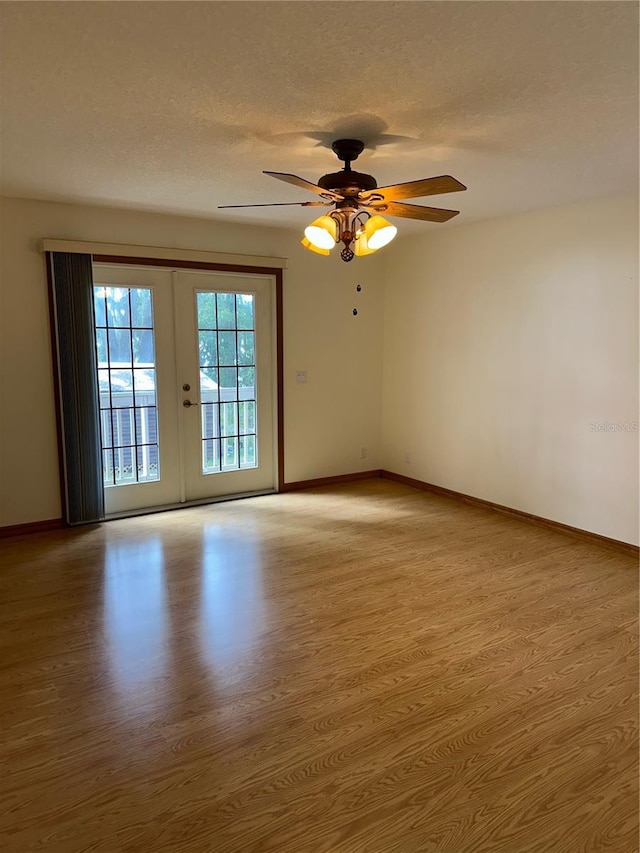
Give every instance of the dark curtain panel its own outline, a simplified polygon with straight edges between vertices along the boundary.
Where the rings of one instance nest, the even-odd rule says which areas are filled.
[[[92,259],[90,255],[52,252],[48,257],[52,295],[60,404],[65,502],[65,520],[71,525],[98,521],[104,518],[104,500],[102,470],[99,402],[97,382],[94,323]]]

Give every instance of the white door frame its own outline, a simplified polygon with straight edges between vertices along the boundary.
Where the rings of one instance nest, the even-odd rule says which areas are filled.
[[[205,270],[189,271],[173,271],[176,336],[178,342],[176,366],[178,375],[178,387],[187,380],[191,387],[180,394],[181,433],[183,438],[181,481],[181,501],[199,500],[217,495],[221,497],[275,490],[277,453],[275,421],[276,401],[274,320],[275,306],[275,281],[272,275],[252,276],[246,273],[233,273]],[[199,397],[198,324],[196,302],[197,292],[253,293],[258,395],[256,404],[258,460],[256,467],[208,473],[202,472],[201,429],[200,407],[194,411],[181,409],[182,399],[196,397],[198,407],[207,402]]]
[[[273,338],[274,349],[274,443],[275,491],[281,491],[285,489],[284,472],[284,398],[283,335],[283,271],[281,267],[255,266],[220,263],[192,262],[191,261],[114,255],[101,255],[93,254],[92,259],[93,263],[114,265],[163,267],[174,271],[207,271],[272,276],[274,280]],[[220,498],[214,498],[188,503],[199,503],[214,502]],[[178,506],[190,505],[186,503]]]

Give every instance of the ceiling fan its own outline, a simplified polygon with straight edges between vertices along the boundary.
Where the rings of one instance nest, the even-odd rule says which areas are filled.
[[[277,206],[334,207],[329,213],[321,216],[306,228],[302,244],[308,249],[322,255],[328,255],[335,244],[342,243],[341,257],[343,261],[350,261],[356,256],[371,254],[391,241],[397,233],[397,228],[380,215],[400,217],[433,222],[444,222],[457,215],[459,211],[403,203],[402,199],[413,198],[467,190],[464,185],[451,176],[440,176],[380,187],[373,176],[352,170],[351,165],[364,149],[364,142],[352,139],[338,139],[332,145],[333,151],[345,165],[341,171],[324,175],[315,184],[292,174],[264,171],[265,174],[316,194],[322,200],[300,202],[246,205],[222,205],[219,209]]]

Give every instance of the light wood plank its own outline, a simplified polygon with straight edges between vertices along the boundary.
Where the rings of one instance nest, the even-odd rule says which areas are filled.
[[[123,520],[84,530],[55,531],[3,541],[0,557],[0,815],[0,849],[10,852],[131,853],[142,851],[325,853],[592,851],[638,850],[638,578],[634,558],[536,526],[383,480],[368,481]]]

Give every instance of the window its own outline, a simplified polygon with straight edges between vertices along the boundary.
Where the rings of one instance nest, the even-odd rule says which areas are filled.
[[[252,294],[209,292],[197,292],[197,300],[202,446],[202,473],[209,474],[257,467],[256,426],[256,372],[254,298]]]
[[[152,292],[150,288],[116,287],[97,285],[94,290],[95,330],[97,355],[104,485],[108,487],[160,480],[158,441],[155,352]]]

